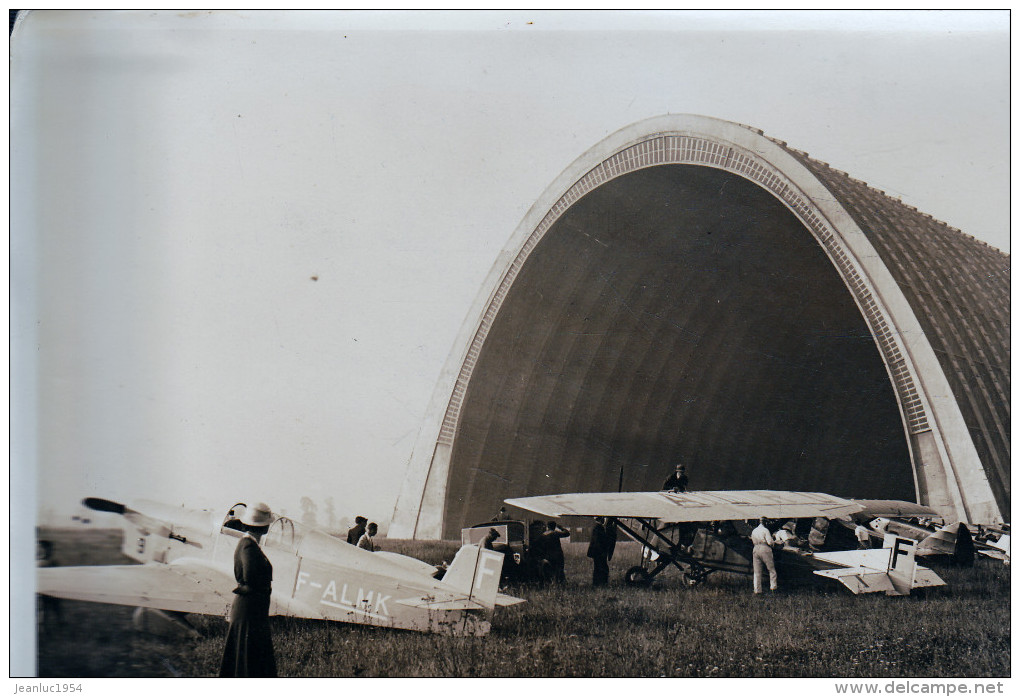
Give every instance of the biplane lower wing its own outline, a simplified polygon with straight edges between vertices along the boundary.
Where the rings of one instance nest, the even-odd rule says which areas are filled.
[[[860,505],[849,500],[822,493],[758,490],[743,491],[704,491],[684,493],[660,492],[578,493],[506,499],[507,504],[548,517],[573,516],[657,519],[663,523],[697,522],[752,519],[764,516],[775,519],[820,517],[833,518],[849,515],[862,510]]]

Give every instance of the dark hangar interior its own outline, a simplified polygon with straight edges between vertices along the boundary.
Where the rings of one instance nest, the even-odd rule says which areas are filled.
[[[568,492],[617,491],[621,477],[624,491],[656,490],[678,461],[686,463],[692,489],[792,489],[856,497],[914,499],[914,484],[907,441],[891,382],[867,325],[836,270],[812,235],[778,199],[757,185],[734,174],[704,166],[668,164],[642,169],[618,177],[589,192],[560,217],[530,254],[492,326],[468,386],[451,460],[443,536],[458,538],[460,528],[491,518],[506,497]]]

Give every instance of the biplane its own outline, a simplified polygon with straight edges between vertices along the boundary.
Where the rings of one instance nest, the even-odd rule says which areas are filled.
[[[356,547],[321,530],[302,525],[286,517],[275,517],[260,545],[274,567],[270,614],[377,626],[459,636],[482,636],[488,633],[493,610],[525,601],[497,592],[504,554],[472,545],[462,545],[440,581],[435,566],[414,558],[386,551],[372,552]],[[88,508],[121,515],[125,525],[122,553],[139,563],[128,565],[41,568],[37,570],[37,593],[53,597],[140,607],[135,616],[136,625],[149,628],[174,626],[188,634],[187,613],[227,616],[234,598],[233,554],[242,532],[232,527],[244,504],[236,503],[225,517],[209,510],[191,510],[148,501],[134,508],[103,499],[91,498],[83,502]]]
[[[793,540],[773,553],[781,578],[822,578],[838,582],[855,594],[881,592],[891,595],[907,595],[914,589],[944,585],[944,581],[929,569],[915,563],[917,541],[893,535],[885,535],[882,549],[825,550],[829,522],[863,511],[866,507],[853,501],[822,493],[757,490],[745,491],[579,493],[508,499],[504,503],[545,517],[605,517],[643,547],[642,563],[627,570],[624,581],[633,585],[647,585],[668,567],[678,568],[685,584],[694,586],[716,571],[746,574],[752,573],[752,549],[747,522],[764,516],[773,521],[787,521]],[[799,532],[809,540],[798,545]]]

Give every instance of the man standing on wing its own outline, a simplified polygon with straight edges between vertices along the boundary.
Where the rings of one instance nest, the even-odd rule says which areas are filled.
[[[687,492],[688,480],[685,467],[681,464],[677,463],[675,468],[675,472],[668,477],[663,484],[661,491],[670,491],[674,493],[683,493]]]

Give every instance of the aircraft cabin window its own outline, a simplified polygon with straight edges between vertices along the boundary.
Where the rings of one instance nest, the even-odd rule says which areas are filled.
[[[248,507],[243,503],[238,503],[230,508],[222,523],[222,527],[233,530],[242,530],[242,524],[239,519],[246,509]]]
[[[274,521],[264,539],[264,546],[269,547],[287,549],[294,549],[296,540],[294,523],[288,518],[282,517]]]

